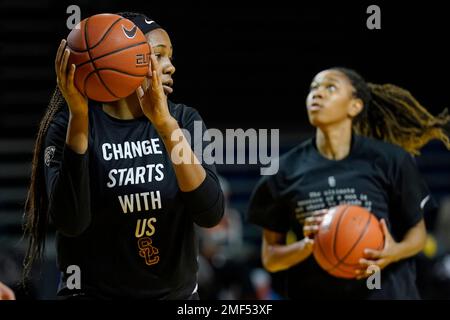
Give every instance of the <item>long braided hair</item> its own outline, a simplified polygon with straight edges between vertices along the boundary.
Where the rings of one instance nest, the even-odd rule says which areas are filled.
[[[431,140],[436,139],[442,141],[447,148],[450,149],[449,129],[450,117],[446,108],[439,115],[434,116],[415,99],[410,92],[402,88],[392,84],[379,84],[367,83],[356,71],[341,67],[331,68],[342,73],[350,80],[355,90],[354,95],[362,100],[364,105],[364,110],[353,120],[353,128],[356,133],[395,144],[401,147],[408,152],[414,155],[419,155],[421,148]]]
[[[34,261],[42,257],[43,252],[45,245],[45,240],[48,222],[48,204],[44,174],[43,164],[44,160],[43,149],[46,134],[50,125],[56,114],[62,107],[65,103],[65,99],[57,86],[50,100],[44,116],[40,123],[33,152],[31,180],[25,204],[24,219],[24,233],[28,238],[28,246],[24,259],[23,280],[25,281],[30,274]]]

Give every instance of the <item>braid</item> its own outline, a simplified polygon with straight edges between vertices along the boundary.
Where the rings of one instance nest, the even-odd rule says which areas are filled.
[[[372,100],[366,118],[359,121],[355,122],[355,129],[362,134],[366,135],[396,144],[402,147],[410,153],[416,155],[420,154],[420,149],[431,140],[436,139],[442,141],[447,148],[450,149],[450,142],[448,132],[449,127],[447,125],[450,121],[450,117],[447,108],[437,116],[434,116],[430,113],[406,90],[391,84],[377,85],[379,84],[368,84],[372,94]]]
[[[332,68],[343,73],[348,77],[355,89],[355,96],[362,99],[364,105],[364,109],[354,120],[353,127],[356,133],[398,145],[411,154],[416,155],[420,154],[420,149],[430,141],[434,139],[442,141],[447,148],[450,149],[449,128],[450,117],[447,108],[437,116],[433,116],[414,98],[410,92],[397,86],[390,84],[379,85],[379,84],[366,83],[362,77],[353,70],[342,68]]]
[[[25,204],[24,221],[24,235],[28,237],[28,248],[24,260],[23,281],[25,281],[31,271],[34,260],[42,258],[45,242],[48,220],[48,207],[45,182],[43,175],[43,165],[42,148],[44,144],[46,134],[51,123],[55,115],[61,108],[65,100],[57,86],[52,96],[45,114],[40,123],[34,148],[30,186]]]

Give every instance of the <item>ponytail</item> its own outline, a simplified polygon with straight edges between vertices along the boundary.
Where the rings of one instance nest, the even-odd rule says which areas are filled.
[[[57,86],[52,96],[45,114],[40,124],[34,148],[32,167],[31,179],[24,210],[24,234],[28,239],[28,246],[24,259],[23,282],[27,279],[31,271],[34,262],[42,257],[45,246],[45,240],[48,223],[48,203],[46,191],[46,186],[44,177],[43,160],[43,148],[45,141],[45,137],[50,124],[54,118],[55,114],[59,111],[64,104],[64,98]]]
[[[368,83],[357,73],[351,69],[341,68],[332,68],[341,72],[347,76],[355,89],[355,96],[361,99],[364,105],[364,110],[353,120],[353,129],[358,134],[388,142],[399,146],[408,152],[414,155],[420,155],[420,149],[430,141],[434,139],[442,141],[447,148],[450,149],[450,142],[449,138],[450,126],[450,116],[445,108],[439,115],[434,116],[425,109],[412,95],[409,91],[391,84],[383,84],[383,85]]]

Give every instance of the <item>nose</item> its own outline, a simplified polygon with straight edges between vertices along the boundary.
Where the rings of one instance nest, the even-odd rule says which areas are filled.
[[[165,63],[163,70],[163,74],[167,74],[171,76],[172,75],[175,73],[176,69],[170,60],[169,59],[166,65]]]
[[[322,99],[323,97],[323,95],[321,91],[319,90],[315,90],[312,95],[312,99]]]

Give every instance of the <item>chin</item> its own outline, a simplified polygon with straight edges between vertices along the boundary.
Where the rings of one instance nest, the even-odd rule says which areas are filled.
[[[309,116],[308,118],[311,125],[315,127],[322,125],[323,125],[323,122],[320,121],[317,116]]]

